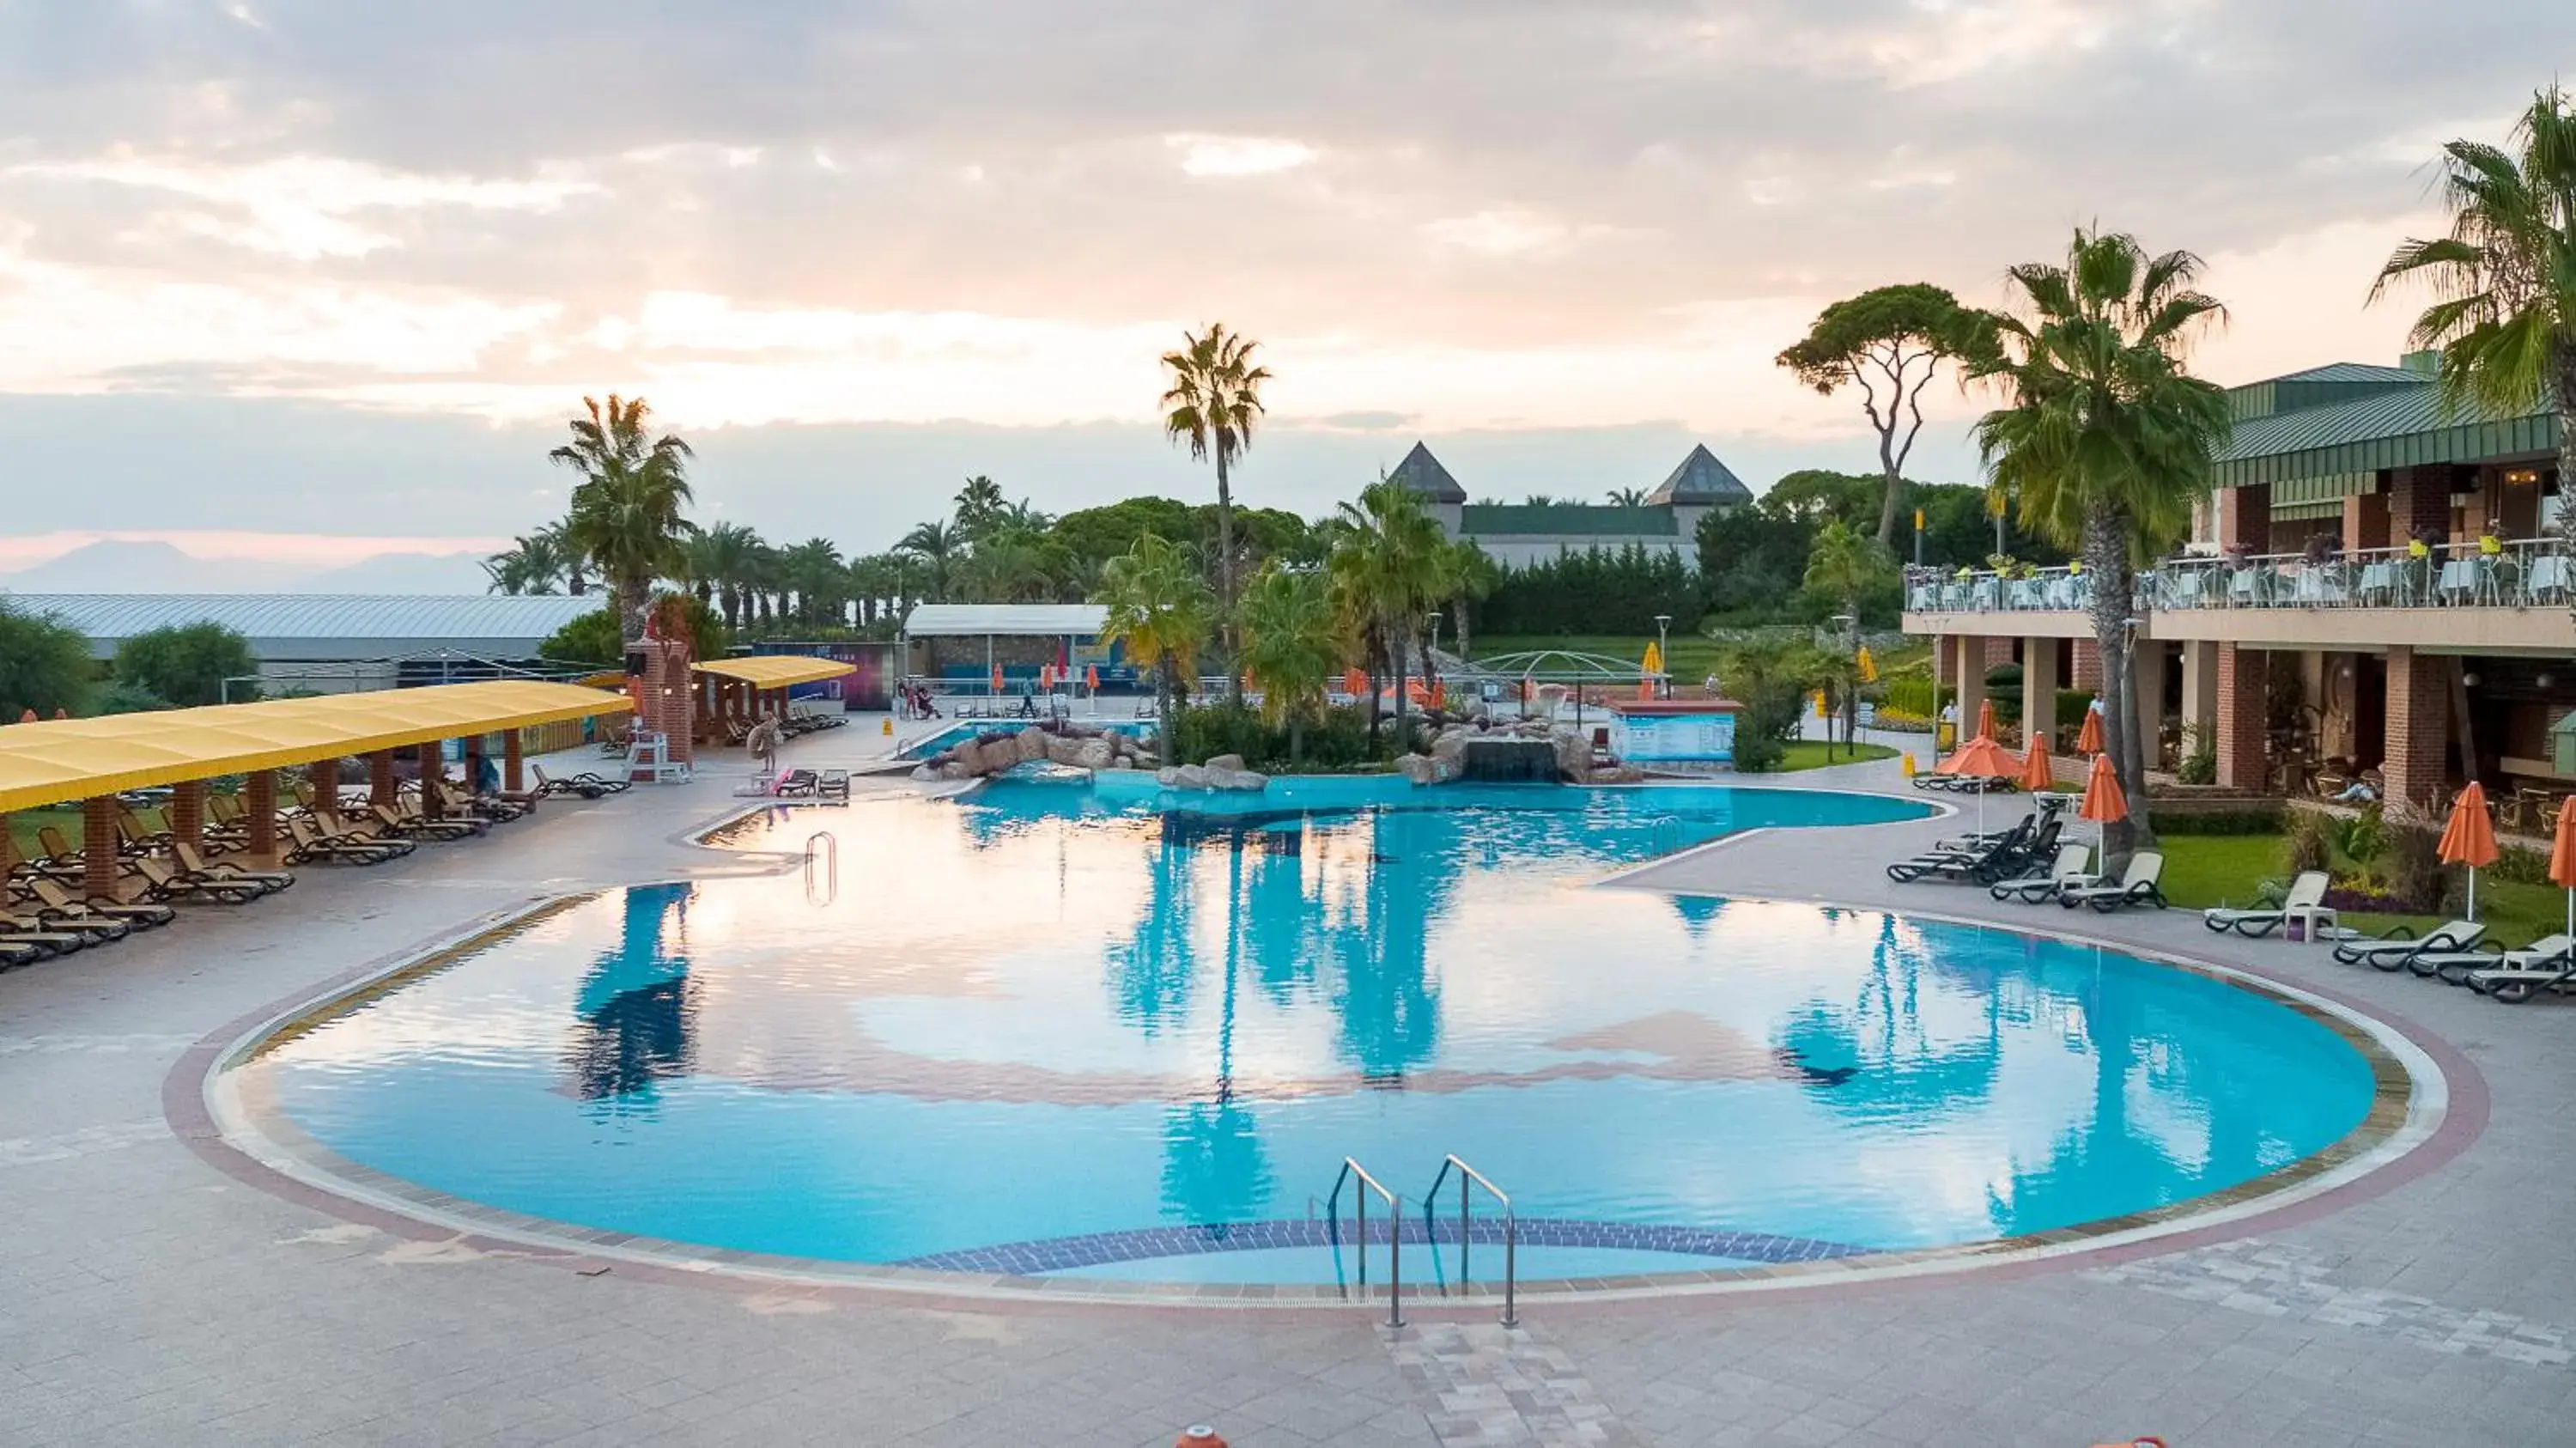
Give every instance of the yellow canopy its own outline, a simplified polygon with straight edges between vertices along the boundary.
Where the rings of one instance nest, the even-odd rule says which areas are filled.
[[[489,681],[0,726],[0,812],[138,789],[266,769],[632,710],[628,697],[565,684],[527,681]]]
[[[726,658],[697,663],[692,666],[695,671],[747,682],[760,689],[773,689],[847,675],[856,672],[855,665],[830,659],[806,656],[769,655]]]

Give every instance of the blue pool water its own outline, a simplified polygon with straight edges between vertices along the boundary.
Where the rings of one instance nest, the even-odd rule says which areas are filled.
[[[792,851],[819,829],[837,836],[838,873],[633,887],[586,900],[269,1046],[247,1065],[292,1123],[341,1156],[444,1193],[577,1225],[755,1251],[863,1262],[1180,1281],[1328,1281],[1347,1270],[1309,1214],[1348,1154],[1413,1199],[1454,1151],[1515,1195],[1527,1277],[1699,1268],[1984,1241],[2162,1206],[2247,1181],[2326,1147],[2357,1126],[2373,1098],[2369,1065],[2326,1026],[2229,984],[2060,941],[1847,910],[1584,888],[1614,866],[1751,828],[1863,826],[1921,814],[1912,800],[1720,787],[1439,787],[1354,779],[1295,785],[1232,804],[1109,795],[1085,786],[997,783],[955,802],[909,799],[756,818],[729,842]],[[1887,849],[1851,829],[1850,869],[1872,869]]]

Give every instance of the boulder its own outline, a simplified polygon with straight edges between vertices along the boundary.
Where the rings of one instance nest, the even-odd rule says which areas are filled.
[[[959,763],[952,763],[941,767],[938,777],[948,781],[961,781],[979,777],[978,773]]]
[[[1222,769],[1211,763],[1205,770],[1209,789],[1225,791],[1256,792],[1267,788],[1268,777],[1258,772],[1244,769]]]
[[[1046,736],[1045,755],[1049,763],[1059,766],[1072,767],[1081,767],[1081,758],[1087,741],[1071,737],[1050,734]]]
[[[1556,753],[1559,772],[1567,781],[1581,782],[1589,777],[1591,759],[1591,748],[1588,740],[1570,730],[1559,730],[1551,737]]]
[[[1211,788],[1209,773],[1206,767],[1199,765],[1183,765],[1174,770],[1176,787],[1188,790],[1206,790]]]
[[[1434,783],[1436,776],[1436,766],[1433,760],[1420,754],[1408,753],[1398,757],[1394,763],[1395,770],[1413,784],[1419,786]]]
[[[1106,739],[1096,736],[1075,742],[1070,763],[1076,767],[1098,770],[1111,767],[1118,761],[1118,755]]]
[[[1463,728],[1443,729],[1434,742],[1431,752],[1433,758],[1455,764],[1462,759],[1468,743],[1474,736],[1474,731]]]
[[[1213,774],[1220,771],[1231,773],[1244,771],[1247,763],[1240,754],[1223,754],[1209,758],[1204,767]]]
[[[1156,771],[1157,782],[1162,788],[1172,789],[1180,786],[1180,772],[1177,767],[1165,766]]]
[[[1034,728],[1020,730],[1013,738],[1013,745],[1019,762],[1033,762],[1047,759],[1050,736],[1045,731]]]
[[[941,779],[940,766],[925,762],[911,772],[910,778],[916,781],[927,782]]]

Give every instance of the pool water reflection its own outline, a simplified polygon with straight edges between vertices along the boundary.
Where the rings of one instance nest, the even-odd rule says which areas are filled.
[[[2370,1065],[2325,1025],[2226,983],[2067,943],[1865,912],[1584,889],[1604,868],[1746,829],[1866,824],[1919,814],[1909,800],[1734,789],[1410,788],[1353,780],[1171,811],[1079,787],[997,784],[958,802],[913,799],[758,817],[733,842],[792,851],[819,829],[838,837],[837,890],[794,876],[641,886],[570,904],[417,979],[278,1038],[246,1065],[293,1124],[337,1155],[446,1194],[585,1227],[790,1256],[961,1269],[1201,1281],[1329,1281],[1338,1268],[1310,1208],[1349,1154],[1410,1195],[1455,1151],[1510,1190],[1532,1231],[1523,1276],[1675,1270],[1985,1241],[2162,1206],[2240,1183],[2326,1148],[2357,1126],[2373,1099]]]

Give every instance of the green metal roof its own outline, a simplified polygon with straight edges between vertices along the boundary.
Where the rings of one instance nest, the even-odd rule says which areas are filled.
[[[2424,374],[2405,368],[2346,362],[2338,362],[2294,372],[2271,380],[2277,382],[2310,383],[2335,383],[2370,382],[2420,386],[2431,380]]]
[[[1549,537],[1575,535],[1598,537],[1673,537],[1678,533],[1671,508],[1664,506],[1627,507],[1577,504],[1468,504],[1462,511],[1462,531],[1469,536]]]
[[[2445,415],[2436,388],[2420,380],[2412,387],[2393,387],[2337,404],[2240,419],[2219,458],[2213,481],[2221,487],[2258,485],[2444,463],[2470,463],[2556,451],[2559,426],[2553,412],[2536,411],[2513,417],[2491,418],[2473,408]]]

